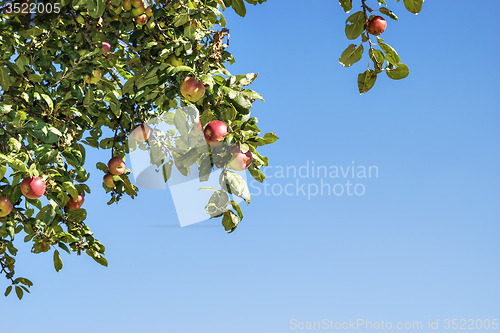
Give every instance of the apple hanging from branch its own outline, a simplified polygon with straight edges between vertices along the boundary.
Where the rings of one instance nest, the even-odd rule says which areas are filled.
[[[231,151],[231,152],[233,156],[228,165],[231,169],[238,171],[242,171],[247,169],[252,163],[253,162],[253,158],[252,153],[248,151],[244,153],[242,152],[240,147],[239,146],[235,146]]]
[[[21,183],[20,188],[22,193],[26,198],[31,199],[37,199],[45,194],[46,187],[46,183],[39,177],[26,177]]]
[[[369,33],[375,36],[378,36],[384,32],[387,26],[387,22],[386,21],[383,17],[379,16],[375,16],[369,21],[367,29]]]
[[[103,180],[104,184],[110,188],[115,188],[115,184],[113,179],[113,175],[111,174],[106,174],[105,176],[104,174]]]
[[[111,158],[108,163],[108,168],[109,172],[113,175],[120,175],[124,173],[125,171],[125,161],[120,157],[116,156],[116,157]]]
[[[221,141],[224,137],[224,136],[228,134],[228,129],[227,124],[221,121],[215,120],[212,121],[205,127],[204,132],[205,139],[208,144],[213,147],[217,147],[222,145]]]
[[[78,195],[77,200],[73,199],[74,198],[70,196],[70,200],[68,202],[66,206],[70,209],[73,210],[79,210],[84,202],[84,197],[82,193],[78,193]]]
[[[205,88],[202,82],[199,81],[191,77],[187,77],[182,84],[180,88],[181,93],[185,99],[194,103],[198,101],[204,96],[205,92]]]
[[[133,138],[137,141],[140,142],[144,142],[148,140],[150,138],[151,134],[151,130],[149,126],[142,124],[135,126],[131,133]]]
[[[4,217],[10,214],[13,208],[13,206],[9,199],[7,197],[3,196],[1,197],[0,198],[0,217]]]
[[[143,14],[136,17],[136,20],[137,24],[141,25],[145,25],[147,23],[148,19],[147,15],[145,14]]]

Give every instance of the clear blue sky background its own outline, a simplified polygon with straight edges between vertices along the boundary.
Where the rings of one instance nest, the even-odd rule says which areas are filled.
[[[373,90],[360,97],[356,84],[357,74],[366,67],[366,60],[346,70],[337,60],[348,43],[343,31],[346,15],[335,0],[270,0],[264,5],[250,7],[244,20],[229,12],[227,18],[231,33],[230,50],[238,61],[230,68],[233,73],[260,72],[253,88],[263,94],[267,101],[255,103],[253,113],[260,118],[262,131],[275,131],[281,140],[263,150],[273,166],[303,166],[307,161],[326,166],[375,165],[379,170],[379,178],[351,180],[366,187],[364,196],[275,196],[255,195],[238,230],[227,236],[218,221],[205,222],[194,227],[180,228],[169,191],[141,190],[139,198],[106,207],[108,198],[101,186],[102,173],[96,171],[91,181],[93,192],[85,198],[89,225],[105,246],[109,267],[103,268],[88,257],[63,254],[64,268],[57,274],[52,265],[52,253],[33,255],[22,244],[16,274],[28,277],[36,284],[22,302],[13,297],[0,300],[1,332],[188,333],[271,333],[292,332],[290,321],[361,320],[397,322],[439,320],[441,333],[444,319],[500,319],[500,132],[498,15],[500,3],[495,0],[477,2],[427,1],[418,17],[405,12],[402,3],[387,2],[400,17],[400,22],[391,21],[382,37],[397,50],[412,72],[407,79],[397,82],[382,75]],[[89,152],[88,164],[109,160],[107,152]],[[269,179],[268,183],[277,187],[296,182],[295,178]],[[345,183],[345,179],[325,179],[329,184]],[[305,184],[317,183],[320,179],[300,179]]]

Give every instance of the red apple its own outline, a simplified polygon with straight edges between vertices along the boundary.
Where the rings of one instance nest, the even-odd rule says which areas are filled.
[[[10,201],[7,197],[3,196],[1,197],[0,198],[0,217],[4,217],[8,215],[12,211],[13,207],[12,203]]]
[[[114,175],[120,175],[124,173],[125,169],[125,164],[124,160],[120,157],[116,156],[116,157],[111,158],[108,163],[108,168],[110,173]]]
[[[20,186],[21,187],[21,191],[24,196],[29,199],[36,199],[44,195],[46,189],[46,185],[42,178],[38,177],[26,177],[22,182]]]
[[[147,125],[141,124],[136,126],[135,126],[131,133],[133,138],[137,141],[142,142],[143,142],[147,141],[150,137],[151,133],[151,129]]]
[[[385,30],[387,26],[387,22],[386,21],[383,17],[379,16],[375,16],[369,21],[367,31],[371,34],[377,36],[383,33]]]
[[[234,170],[238,171],[242,171],[246,169],[251,165],[253,161],[253,157],[251,152],[247,151],[246,153],[242,153],[240,148],[239,146],[235,146],[231,151],[231,152],[233,156],[228,165]]]
[[[69,209],[74,210],[80,209],[82,205],[84,202],[84,198],[83,194],[79,193],[76,201],[70,195],[70,199],[66,205]]]
[[[202,82],[198,81],[191,77],[189,77],[185,79],[180,88],[181,93],[184,97],[186,99],[194,103],[201,99],[204,96],[205,92],[205,88]]]
[[[147,15],[143,14],[139,16],[136,19],[137,24],[141,25],[145,25],[147,23],[148,19]]]
[[[215,120],[213,121],[212,121],[208,124],[207,125],[204,130],[204,134],[206,142],[213,147],[221,146],[223,144],[219,140],[223,139],[224,136],[228,134],[228,129],[227,124],[221,121]]]
[[[115,184],[113,179],[113,175],[111,174],[107,174],[103,176],[103,181],[105,185],[111,188],[115,188]]]
[[[111,45],[107,42],[102,42],[102,46],[103,54],[105,55],[111,51]]]

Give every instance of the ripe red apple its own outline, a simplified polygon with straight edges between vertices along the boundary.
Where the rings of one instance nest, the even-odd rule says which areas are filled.
[[[124,160],[120,157],[116,156],[116,157],[111,158],[108,163],[108,169],[111,174],[116,175],[120,175],[124,173],[125,171],[125,164]]]
[[[76,201],[70,195],[70,199],[66,205],[69,209],[74,210],[80,209],[82,205],[84,202],[84,198],[83,194],[79,193]]]
[[[221,121],[215,120],[213,121],[212,121],[208,124],[207,125],[204,130],[204,134],[206,142],[213,147],[221,146],[223,144],[219,140],[223,139],[224,136],[228,134],[228,129],[227,124]]]
[[[102,46],[103,54],[105,55],[111,51],[111,45],[107,42],[102,42]]]
[[[46,185],[42,178],[38,177],[26,177],[22,182],[20,186],[22,194],[27,198],[30,199],[36,199],[44,195],[46,189]]]
[[[131,133],[133,138],[137,141],[141,142],[145,142],[146,141],[150,138],[151,134],[151,130],[148,125],[141,124],[136,126],[135,126]]]
[[[10,201],[7,197],[3,196],[1,197],[0,198],[0,217],[4,217],[8,215],[12,211],[13,207],[12,203]]]
[[[113,179],[113,175],[111,174],[107,174],[103,176],[103,181],[105,185],[111,188],[114,188],[115,186],[114,180]]]
[[[239,146],[235,146],[231,151],[231,152],[233,156],[228,165],[234,170],[238,171],[242,171],[246,169],[251,165],[253,161],[253,157],[251,152],[247,151],[246,153],[242,153],[240,148]]]
[[[84,80],[85,82],[90,84],[94,84],[100,81],[102,76],[102,74],[99,68],[97,68],[93,70],[92,77],[88,74],[86,75]]]
[[[377,36],[383,33],[385,30],[387,26],[387,22],[386,21],[383,17],[379,16],[375,16],[369,21],[368,25],[368,29],[367,29],[370,34]]]
[[[139,16],[136,19],[137,24],[141,25],[145,25],[147,23],[148,19],[147,15],[143,14]]]
[[[191,77],[189,77],[185,79],[180,88],[181,94],[188,100],[194,103],[201,99],[204,96],[205,92],[205,88],[202,82],[198,81]]]

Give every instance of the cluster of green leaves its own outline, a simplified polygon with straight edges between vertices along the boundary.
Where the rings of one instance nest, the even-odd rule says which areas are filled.
[[[241,0],[223,0],[223,2],[226,7],[230,7],[230,6],[234,9],[237,14],[243,17],[246,15],[246,8],[245,3]],[[254,5],[261,4],[267,1],[268,0],[244,0],[248,3]]]
[[[61,11],[37,13],[32,15],[0,15],[0,196],[6,196],[15,207],[9,215],[0,219],[0,256],[1,270],[11,281],[7,294],[14,288],[19,299],[32,283],[24,278],[14,278],[16,248],[13,241],[23,232],[25,242],[31,242],[33,254],[53,251],[54,267],[58,272],[63,266],[59,251],[85,253],[102,265],[108,265],[104,256],[105,246],[95,239],[86,222],[86,209],[70,210],[65,206],[71,198],[76,199],[79,193],[90,195],[92,190],[85,183],[91,178],[85,167],[86,148],[110,150],[110,156],[125,156],[129,152],[128,139],[132,127],[182,106],[191,105],[180,95],[180,85],[188,75],[206,84],[206,96],[196,103],[205,124],[214,118],[226,122],[231,130],[225,141],[252,151],[255,157],[250,173],[259,181],[265,180],[260,167],[267,164],[267,158],[258,154],[256,147],[273,142],[278,138],[272,133],[260,137],[256,118],[249,115],[254,99],[263,99],[257,92],[245,88],[257,75],[232,75],[223,65],[234,62],[232,55],[226,51],[228,34],[224,29],[226,22],[222,12],[226,6],[231,6],[242,16],[245,12],[242,1],[188,0],[147,1],[154,11],[145,25],[138,25],[131,12],[122,9],[122,0],[60,0]],[[128,169],[123,175],[114,176],[115,188],[103,187],[111,196],[110,204],[127,195],[134,198],[138,189],[130,182]],[[47,184],[46,196],[37,199],[26,199],[20,191],[20,182],[27,176],[41,176]],[[190,163],[211,158],[213,153],[193,159],[170,150],[178,170],[186,170]],[[92,84],[84,78],[97,70],[102,73],[102,79]],[[231,216],[232,226],[227,223],[227,214],[222,219],[226,231],[234,230],[238,223]],[[242,184],[232,184],[225,192],[240,194]],[[101,42],[111,43],[112,51],[104,56]],[[169,60],[173,55],[183,60],[183,65],[173,66]],[[107,165],[98,162],[97,168],[107,173]],[[242,218],[241,209],[235,208],[238,221]],[[160,166],[167,171],[169,162],[164,160]],[[252,5],[264,1],[246,1]],[[204,170],[201,179],[209,173]],[[102,178],[103,174],[91,176]],[[0,1],[3,7],[7,1]]]
[[[381,38],[377,36],[377,43],[373,43],[370,38],[370,35],[367,29],[369,20],[374,17],[372,13],[376,11],[394,20],[398,21],[396,14],[388,8],[385,0],[377,0],[380,8],[375,10],[367,6],[366,0],[361,0],[361,4],[362,10],[356,12],[347,17],[345,29],[346,37],[350,40],[357,40],[360,36],[362,41],[358,44],[351,44],[342,52],[339,62],[345,67],[349,67],[362,59],[364,52],[364,43],[368,42],[369,46],[368,54],[370,59],[366,71],[358,75],[358,88],[361,95],[370,90],[375,84],[378,74],[385,72],[389,78],[396,80],[403,79],[409,75],[409,70],[408,66],[401,62],[400,57],[394,48],[389,45]],[[403,0],[406,9],[413,14],[418,14],[422,7],[424,0]],[[346,13],[349,13],[352,9],[353,0],[339,0],[340,4]]]

